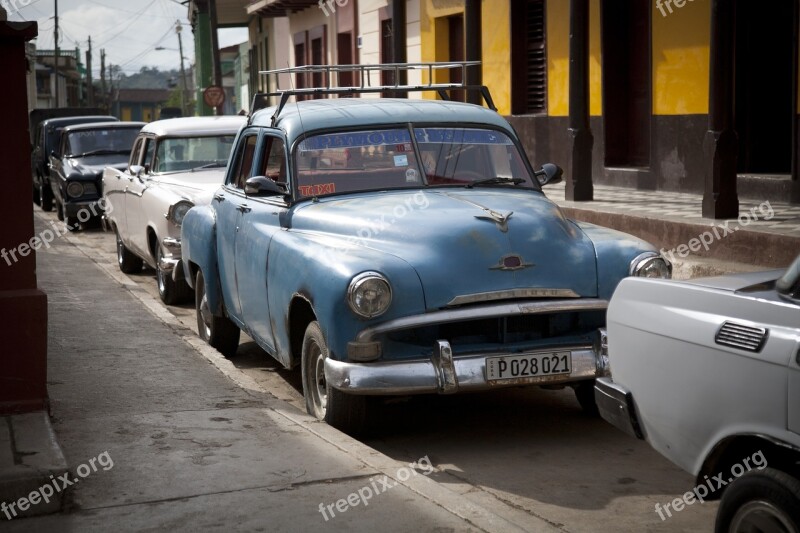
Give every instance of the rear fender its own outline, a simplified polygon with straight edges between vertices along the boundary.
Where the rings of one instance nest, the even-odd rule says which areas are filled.
[[[205,281],[209,307],[215,315],[223,316],[223,308],[217,260],[216,237],[216,218],[215,211],[209,206],[195,206],[187,212],[181,227],[181,259],[185,278],[190,287],[195,288],[195,276],[198,270],[202,270]]]

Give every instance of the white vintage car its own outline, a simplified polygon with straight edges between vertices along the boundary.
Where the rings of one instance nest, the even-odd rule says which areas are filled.
[[[800,255],[786,271],[762,272],[685,281],[627,278],[621,281],[608,307],[607,336],[611,378],[599,378],[594,391],[601,416],[627,433],[648,441],[653,448],[697,478],[696,488],[666,505],[656,504],[656,511],[662,520],[689,504],[722,497],[715,526],[717,532],[770,531],[800,532]]]
[[[141,270],[143,263],[156,269],[158,289],[161,299],[168,304],[177,304],[189,299],[192,293],[181,272],[180,235],[183,217],[192,206],[209,204],[215,190],[221,185],[235,136],[246,121],[246,117],[234,116],[192,117],[156,121],[145,126],[136,139],[127,168],[121,171],[107,166],[103,175],[103,187],[106,211],[103,221],[104,228],[116,234],[118,264],[122,272],[133,273]]]

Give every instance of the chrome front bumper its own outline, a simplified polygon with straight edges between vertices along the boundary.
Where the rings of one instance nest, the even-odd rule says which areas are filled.
[[[173,280],[183,279],[183,271],[181,257],[181,240],[177,238],[168,237],[161,240],[161,243],[167,254],[161,258],[159,266],[163,272],[170,274]]]
[[[433,356],[429,359],[394,362],[356,363],[325,359],[325,375],[327,383],[336,389],[353,394],[369,395],[417,394],[434,393],[447,394],[461,392],[485,390],[501,387],[524,385],[543,385],[560,384],[593,379],[608,374],[608,365],[602,342],[596,346],[560,347],[549,350],[537,350],[525,353],[560,351],[572,351],[572,372],[567,375],[556,375],[489,382],[486,373],[486,357],[517,354],[491,353],[454,357],[449,342],[441,340],[436,343]]]

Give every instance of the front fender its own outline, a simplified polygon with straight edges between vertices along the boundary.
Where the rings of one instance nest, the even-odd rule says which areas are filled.
[[[308,233],[278,232],[271,242],[267,268],[269,304],[277,350],[281,357],[291,358],[289,311],[292,299],[299,296],[309,302],[326,338],[331,359],[347,360],[347,345],[363,329],[394,318],[425,312],[425,300],[421,281],[413,267],[399,257],[342,240]],[[353,276],[366,271],[377,271],[388,279],[393,291],[392,305],[384,315],[370,320],[359,317],[351,310],[347,301],[347,291]]]
[[[214,313],[221,316],[223,313],[221,291],[217,261],[216,240],[216,213],[210,206],[196,206],[189,210],[184,219],[181,228],[181,257],[184,275],[188,284],[193,288],[195,284],[194,276],[198,268],[202,271],[204,276],[209,306]]]
[[[584,222],[574,222],[578,227],[590,238],[595,248],[598,278],[598,298],[610,300],[620,281],[629,275],[630,263],[640,254],[651,251],[657,252],[655,247],[643,240],[626,233]]]

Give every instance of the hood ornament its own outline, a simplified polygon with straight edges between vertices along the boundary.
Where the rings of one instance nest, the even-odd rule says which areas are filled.
[[[475,215],[475,218],[483,220],[489,220],[495,222],[499,230],[504,233],[508,231],[508,219],[513,215],[513,211],[509,212],[505,215],[491,209],[480,206],[488,215]]]
[[[490,267],[490,270],[497,270],[512,271],[519,270],[535,266],[535,263],[526,263],[521,256],[514,254],[510,254],[505,256],[501,257],[497,265]]]

